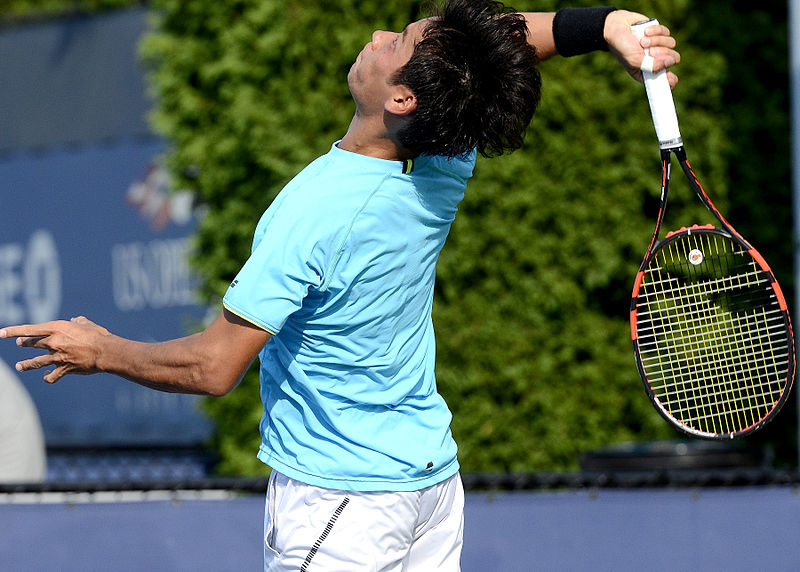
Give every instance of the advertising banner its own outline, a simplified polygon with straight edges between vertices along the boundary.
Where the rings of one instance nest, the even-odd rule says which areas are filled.
[[[189,334],[202,326],[207,310],[198,304],[188,260],[195,214],[190,193],[170,193],[167,172],[157,163],[164,144],[157,138],[137,139],[105,145],[84,145],[43,152],[0,156],[0,324],[34,323],[83,315],[117,334],[142,341],[158,341]],[[19,374],[37,406],[48,445],[191,444],[202,440],[208,433],[208,423],[197,409],[197,398],[153,391],[109,375],[69,376],[51,387],[41,380],[41,371]],[[19,348],[11,341],[0,342],[0,358],[13,367],[14,362],[36,354],[35,350]]]

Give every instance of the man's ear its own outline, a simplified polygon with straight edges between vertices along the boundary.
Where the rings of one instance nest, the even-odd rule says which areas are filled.
[[[386,100],[385,107],[386,111],[395,115],[408,115],[412,113],[416,110],[417,104],[416,96],[408,87],[401,85],[392,86],[390,99]]]

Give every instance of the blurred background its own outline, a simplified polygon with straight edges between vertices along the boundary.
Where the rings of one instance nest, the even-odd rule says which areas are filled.
[[[439,264],[435,306],[440,390],[449,403],[469,497],[464,570],[595,569],[655,569],[644,540],[655,533],[687,548],[673,556],[672,566],[701,569],[745,569],[761,537],[730,543],[741,520],[774,540],[797,521],[798,422],[794,397],[778,418],[755,436],[734,444],[686,441],[661,420],[644,393],[632,355],[628,319],[632,283],[652,231],[660,183],[660,162],[643,86],[631,80],[607,52],[543,62],[544,98],[521,150],[505,158],[480,159]],[[344,78],[354,58],[375,29],[397,30],[427,13],[425,3],[411,0],[293,0],[0,1],[0,325],[86,316],[121,335],[145,341],[179,337],[203,327],[248,253],[255,223],[282,186],[344,133],[354,109]],[[156,393],[106,375],[68,378],[51,387],[36,373],[17,375],[12,366],[27,353],[7,341],[0,348],[0,416],[0,517],[17,531],[1,549],[16,569],[103,569],[109,558],[125,557],[124,569],[240,570],[258,566],[266,469],[256,458],[261,407],[255,370],[227,397],[213,400]],[[794,308],[795,291],[790,76],[790,3],[631,0],[622,7],[660,18],[676,35],[683,58],[675,98],[684,140],[704,186],[728,219],[764,253]],[[712,222],[686,186],[675,184],[666,226]],[[70,530],[63,544],[32,554],[23,539],[42,534],[43,525],[57,537]],[[551,10],[593,2],[518,1],[518,10]],[[800,554],[769,555],[776,569],[796,569]],[[133,536],[107,538],[109,522]],[[138,539],[154,547],[146,556],[134,549]],[[642,539],[638,553],[619,541]]]

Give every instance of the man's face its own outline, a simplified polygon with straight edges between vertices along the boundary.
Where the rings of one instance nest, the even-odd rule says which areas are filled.
[[[415,46],[421,39],[425,24],[425,20],[411,23],[400,33],[381,31],[374,32],[371,41],[360,52],[348,75],[348,84],[360,113],[382,112],[386,99],[390,97],[390,78],[411,59]]]

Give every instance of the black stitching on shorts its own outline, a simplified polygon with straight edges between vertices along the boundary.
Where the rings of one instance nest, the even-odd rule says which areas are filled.
[[[300,568],[300,572],[307,572],[308,568],[312,560],[318,551],[322,543],[330,533],[334,525],[345,508],[350,501],[349,497],[345,497],[341,503],[334,512],[331,518],[326,525],[324,530],[314,544],[306,557],[304,562]]]

